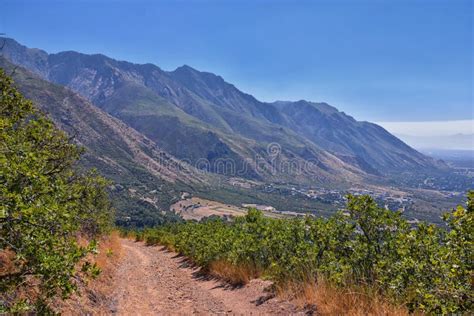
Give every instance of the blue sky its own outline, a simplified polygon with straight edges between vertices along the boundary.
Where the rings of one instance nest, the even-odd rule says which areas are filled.
[[[473,119],[473,56],[472,1],[453,0],[321,1],[141,1],[78,1],[74,3],[61,1],[17,1],[2,0],[0,14],[0,31],[28,46],[42,48],[49,52],[75,50],[87,53],[103,53],[112,57],[139,63],[151,62],[169,71],[185,63],[200,70],[214,72],[244,91],[252,94],[263,101],[305,99],[315,101],[326,101],[360,120],[379,121],[436,121]]]

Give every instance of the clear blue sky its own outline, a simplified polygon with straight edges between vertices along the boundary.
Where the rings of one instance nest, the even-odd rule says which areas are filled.
[[[59,1],[16,1],[0,0],[0,31],[28,46],[42,48],[49,52],[75,50],[87,53],[103,53],[112,57],[139,63],[151,62],[166,70],[171,70],[183,64],[218,74],[241,89],[264,101],[305,99],[315,101],[326,101],[361,120],[382,121],[411,121],[473,119],[473,1],[452,0],[322,1],[156,1],[152,2],[128,1],[77,1],[73,4]]]

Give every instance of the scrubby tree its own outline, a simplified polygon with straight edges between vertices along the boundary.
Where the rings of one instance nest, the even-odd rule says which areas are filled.
[[[400,238],[408,233],[409,229],[408,223],[401,217],[401,213],[379,207],[373,198],[369,196],[356,196],[348,195],[347,207],[349,214],[349,221],[354,224],[355,232],[352,245],[353,252],[351,265],[353,269],[353,277],[367,283],[373,283],[380,275],[384,271],[390,268],[393,261],[397,259],[396,249],[398,248],[397,242]]]
[[[111,218],[111,209],[106,191],[107,182],[93,172],[81,172],[76,165],[82,150],[69,139],[66,134],[56,128],[51,120],[39,111],[14,88],[11,80],[0,68],[0,313],[30,310],[42,313],[49,310],[48,305],[54,297],[67,297],[75,288],[74,277],[81,260],[83,270],[95,271],[93,266],[81,259],[95,248],[94,238],[104,232],[109,226]],[[78,235],[87,235],[88,245],[78,245]]]

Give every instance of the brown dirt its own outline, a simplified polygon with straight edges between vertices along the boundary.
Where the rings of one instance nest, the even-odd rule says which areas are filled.
[[[224,204],[216,201],[213,201],[196,197],[192,197],[187,199],[181,200],[170,206],[170,210],[175,212],[181,216],[186,220],[199,220],[207,216],[216,215],[221,217],[226,216],[244,216],[247,211],[245,208],[241,208],[233,205]]]
[[[276,298],[267,290],[271,283],[267,281],[253,280],[243,287],[233,287],[219,280],[200,274],[198,269],[193,267],[182,257],[161,247],[148,247],[143,244],[125,239],[121,239],[123,252],[122,258],[114,279],[114,289],[109,305],[110,313],[121,315],[190,314],[209,314],[258,315],[292,314],[297,313],[296,307],[288,302]]]
[[[235,206],[197,197],[193,197],[191,198],[183,199],[170,206],[170,211],[174,212],[186,220],[201,220],[202,218],[214,215],[221,217],[228,216],[238,217],[239,216],[245,216],[247,213],[247,208]],[[281,218],[288,217],[289,213],[285,214],[277,213],[278,212],[263,211],[264,216],[275,218]]]
[[[103,238],[99,242],[99,255],[88,255],[86,259],[91,262],[95,263],[101,270],[99,277],[95,279],[88,278],[80,273],[77,275],[76,284],[79,290],[68,299],[64,301],[58,298],[53,305],[56,311],[63,315],[103,315],[109,313],[110,300],[111,294],[114,290],[113,286],[115,282],[116,272],[122,261],[122,243],[120,238],[118,232],[112,232],[112,234]],[[80,239],[79,242],[85,244],[85,240]]]

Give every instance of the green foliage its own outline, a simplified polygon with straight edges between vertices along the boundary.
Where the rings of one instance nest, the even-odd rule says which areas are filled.
[[[0,273],[0,313],[27,310],[31,310],[43,313],[49,310],[48,305],[52,298],[59,296],[65,298],[76,289],[72,279],[77,271],[76,266],[80,259],[96,249],[96,243],[92,242],[84,247],[77,244],[78,234],[85,235],[91,240],[107,230],[111,222],[111,210],[106,189],[107,182],[93,172],[79,173],[75,168],[75,164],[83,150],[69,141],[66,135],[54,127],[53,123],[34,108],[31,102],[24,99],[17,90],[13,88],[11,80],[0,69],[0,254],[13,254],[10,260],[11,267]],[[99,271],[91,264],[85,261],[83,271],[95,275]]]
[[[409,309],[442,314],[467,312],[473,309],[473,299],[471,282],[473,275],[473,258],[472,245],[474,192],[469,192],[467,208],[461,207],[445,216],[449,229],[423,223],[414,228],[399,213],[379,208],[370,196],[348,196],[347,210],[326,219],[312,217],[288,219],[265,218],[258,210],[249,210],[246,216],[237,218],[231,223],[214,218],[199,222],[189,221],[141,231],[138,239],[145,240],[148,245],[162,244],[183,254],[205,269],[210,268],[213,262],[222,261],[238,266],[251,267],[279,285],[313,282],[322,276],[337,286],[343,287],[357,285],[368,286],[397,303],[405,304]]]

